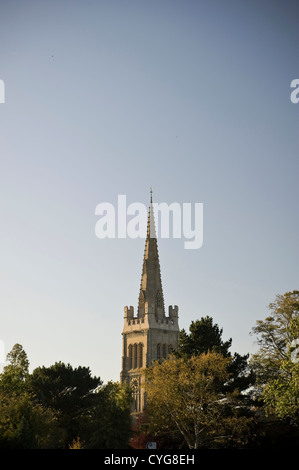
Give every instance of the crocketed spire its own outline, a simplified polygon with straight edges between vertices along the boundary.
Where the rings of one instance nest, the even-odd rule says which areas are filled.
[[[152,188],[151,191],[150,204],[148,213],[147,234],[144,253],[142,273],[138,306],[138,317],[144,316],[146,303],[150,312],[155,314],[157,318],[165,317],[164,301],[161,277],[160,266],[156,234],[154,216],[152,197]]]

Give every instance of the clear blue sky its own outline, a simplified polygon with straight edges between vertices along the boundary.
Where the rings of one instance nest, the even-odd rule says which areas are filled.
[[[158,202],[202,202],[204,206],[204,244],[199,250],[184,250],[183,241],[162,239],[158,242],[166,307],[178,304],[180,328],[188,329],[191,321],[209,314],[223,330],[223,339],[233,338],[231,351],[243,354],[256,351],[255,338],[248,335],[256,321],[267,317],[269,304],[277,294],[299,288],[298,200],[299,106],[290,101],[290,82],[298,77],[299,7],[296,1],[178,0],[50,0],[2,0],[0,20],[0,78],[5,82],[5,103],[0,105],[0,338],[7,354],[15,343],[21,343],[27,353],[31,369],[43,365],[49,366],[60,360],[73,366],[87,366],[105,381],[119,379],[124,305],[137,305],[145,240],[99,240],[95,235],[95,208],[101,201],[116,203],[118,194],[126,194],[128,202],[149,203],[149,187],[154,186],[154,199]]]

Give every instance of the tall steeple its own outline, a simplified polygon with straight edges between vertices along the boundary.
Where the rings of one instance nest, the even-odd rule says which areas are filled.
[[[167,359],[168,355],[178,347],[179,328],[178,321],[178,309],[177,305],[168,307],[168,316],[165,315],[163,294],[154,217],[152,194],[152,189],[148,216],[147,233],[143,261],[137,316],[134,315],[134,306],[124,306],[124,324],[122,334],[122,368],[120,376],[121,382],[126,382],[131,385],[133,394],[132,413],[139,413],[145,409],[146,403],[144,368],[152,365],[153,361]]]
[[[151,190],[150,204],[148,213],[147,234],[145,245],[141,280],[138,304],[138,317],[144,317],[146,304],[149,313],[155,313],[157,319],[165,316],[164,300],[162,287],[160,266],[156,234],[152,197],[152,188]]]

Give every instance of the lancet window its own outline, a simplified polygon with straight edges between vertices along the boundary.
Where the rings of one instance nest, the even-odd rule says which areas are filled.
[[[129,369],[143,368],[143,343],[133,343],[135,344],[130,344],[128,347],[128,357]]]

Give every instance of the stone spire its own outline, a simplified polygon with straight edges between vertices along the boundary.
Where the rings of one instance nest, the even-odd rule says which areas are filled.
[[[147,234],[145,246],[141,281],[138,305],[138,317],[142,317],[147,313],[154,313],[157,319],[165,317],[164,301],[161,277],[160,266],[156,234],[152,198],[152,188],[151,190],[150,205],[149,207],[147,229]]]

